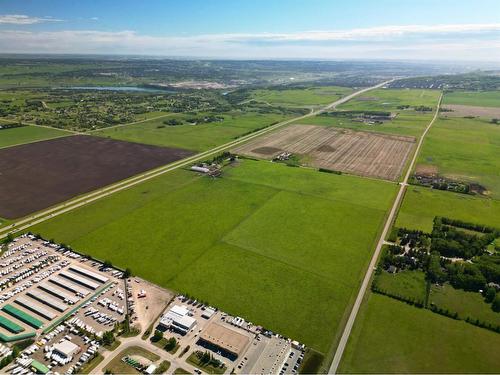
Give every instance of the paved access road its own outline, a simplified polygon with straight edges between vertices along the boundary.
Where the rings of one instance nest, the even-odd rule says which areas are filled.
[[[348,101],[357,96],[374,89],[379,88],[394,80],[390,80],[368,88],[365,88],[350,94],[322,108],[304,115],[284,121],[216,147],[179,161],[169,164],[122,181],[71,200],[17,221],[5,227],[0,229],[0,239],[6,237],[9,233],[13,233],[27,229],[32,226],[100,199],[148,180],[179,168],[187,166],[195,162],[243,143],[296,121],[302,120],[322,113]]]
[[[330,375],[336,373],[351,332],[355,320],[376,266],[380,253],[386,237],[391,227],[401,203],[412,171],[418,156],[420,149],[425,137],[438,116],[442,98],[441,93],[435,113],[431,121],[426,128],[420,138],[403,181],[400,184],[400,188],[387,218],[382,232],[360,288],[346,325],[337,348],[333,361],[329,370]]]

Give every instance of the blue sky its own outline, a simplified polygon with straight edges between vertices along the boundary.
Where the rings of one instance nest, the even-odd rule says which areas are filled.
[[[141,54],[175,56],[238,58],[314,58],[343,59],[354,58],[500,61],[500,0],[494,0],[410,0],[354,0],[348,1],[326,0],[225,0],[69,1],[4,1],[0,2],[0,52]]]

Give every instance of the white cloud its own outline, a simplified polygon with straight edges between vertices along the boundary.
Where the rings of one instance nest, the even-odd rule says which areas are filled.
[[[90,20],[94,21],[98,21],[100,19],[97,17],[91,17]]]
[[[133,31],[106,32],[93,30],[71,30],[35,32],[15,30],[0,30],[0,50],[5,52],[20,53],[26,52],[37,53],[72,53],[139,54],[202,57],[253,58],[372,58],[433,59],[452,59],[500,61],[500,24],[456,24],[454,25],[420,25],[390,26],[334,31],[311,31],[291,33],[210,34],[185,36],[152,36],[139,34]]]
[[[28,25],[41,23],[48,22],[59,22],[63,20],[48,17],[32,17],[25,15],[20,15],[12,14],[10,15],[0,15],[0,24]]]

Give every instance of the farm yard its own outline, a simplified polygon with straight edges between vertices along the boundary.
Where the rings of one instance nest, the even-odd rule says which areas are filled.
[[[118,266],[131,266],[134,273],[162,286],[186,293],[246,319],[292,337],[323,353],[328,351],[360,281],[387,210],[396,192],[396,186],[388,182],[322,173],[310,169],[292,168],[279,164],[244,159],[225,168],[221,179],[211,179],[183,169],[164,175],[33,227],[32,231],[71,245],[75,249],[102,259],[108,259]]]
[[[202,118],[208,114],[200,113],[196,115],[177,114],[166,118],[156,119],[141,123],[94,132],[94,135],[127,141],[162,146],[182,148],[197,151],[203,151],[230,141],[240,136],[291,117],[278,114],[266,114],[233,112],[229,114],[220,115],[224,119],[215,122],[194,124],[189,121],[193,117]],[[178,125],[167,125],[163,122],[174,119],[183,123]]]
[[[76,135],[0,149],[0,216],[9,219],[22,217],[64,201],[75,196],[132,176],[139,173],[191,155],[192,153],[183,149],[163,148],[120,141],[110,140],[97,137]]]
[[[414,138],[365,132],[359,132],[309,125],[293,125],[259,138],[236,148],[233,152],[252,157],[273,159],[283,152],[288,152],[305,159],[304,164],[315,167],[345,172],[363,176],[373,177],[391,180],[397,180],[401,174],[414,143]]]
[[[428,310],[420,309],[382,295],[370,293],[359,314],[339,369],[339,373],[491,373],[500,368],[500,357],[496,354],[500,345],[500,334],[493,332],[436,314]]]

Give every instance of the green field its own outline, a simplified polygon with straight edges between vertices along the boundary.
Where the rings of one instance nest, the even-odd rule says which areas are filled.
[[[500,126],[489,123],[483,120],[459,118],[453,118],[445,119],[441,118],[433,125],[424,142],[416,163],[437,166],[439,174],[454,179],[478,183],[484,186],[490,191],[493,198],[500,198]]]
[[[497,352],[500,345],[500,335],[464,322],[451,319],[426,310],[417,308],[384,296],[370,293],[362,307],[351,335],[339,369],[339,373],[498,373],[500,369],[500,357]]]
[[[0,148],[26,143],[43,140],[69,135],[70,133],[61,130],[45,128],[33,126],[25,126],[16,128],[0,130]]]
[[[275,90],[277,89],[265,89],[252,91],[251,98],[256,101],[268,103],[272,105],[295,106],[304,107],[331,103],[352,92],[354,90],[346,87],[330,86],[324,87],[315,87]]]
[[[224,115],[224,121],[205,124],[168,126],[163,123],[166,119],[174,118],[185,119],[194,115],[177,115],[165,118],[156,119],[138,124],[120,127],[94,132],[93,135],[108,137],[134,142],[150,144],[160,146],[165,146],[182,148],[197,151],[202,151],[230,141],[253,130],[270,125],[285,119],[285,116],[274,114],[238,113],[228,115]]]
[[[72,245],[74,249],[112,262],[120,267],[131,267],[134,273],[162,286],[195,296],[232,313],[296,339],[324,353],[328,350],[348,305],[355,294],[387,210],[397,188],[395,184],[355,177],[334,175],[262,161],[241,160],[239,165],[226,167],[223,178],[214,180],[181,170],[147,182],[32,228],[46,237]]]
[[[383,123],[372,125],[354,121],[350,118],[342,117],[324,116],[317,116],[300,121],[299,123],[346,128],[355,130],[372,131],[393,134],[413,136],[418,137],[429,123],[433,117],[433,113],[429,112],[424,113],[415,111],[412,109],[401,110],[396,107],[403,105],[419,106],[422,105],[431,107],[435,110],[440,95],[440,91],[434,90],[429,90],[383,89],[379,89],[370,91],[339,106],[337,110],[362,110],[389,111],[398,115],[392,120]]]
[[[463,194],[437,190],[423,187],[409,186],[406,192],[403,203],[397,217],[395,226],[414,229],[419,229],[430,233],[432,229],[434,217],[439,216],[462,220],[462,221],[482,224],[500,228],[500,201]]]
[[[387,293],[393,295],[397,295],[418,301],[425,301],[426,284],[424,271],[415,271],[405,270],[393,274],[383,271],[375,276],[374,282],[377,287]]]
[[[478,319],[483,322],[490,323],[495,326],[500,326],[500,313],[497,313],[492,310],[491,305],[484,302],[484,298],[480,293],[474,292],[470,292],[454,288],[448,284],[441,286],[432,285],[429,301],[429,303],[433,303],[439,308],[453,312],[457,312],[460,319],[464,320],[468,317],[474,320]]]
[[[468,105],[472,106],[495,107],[500,107],[500,91],[456,91],[447,93],[446,94],[443,99],[443,104]]]

